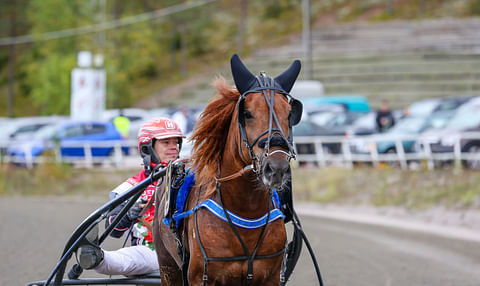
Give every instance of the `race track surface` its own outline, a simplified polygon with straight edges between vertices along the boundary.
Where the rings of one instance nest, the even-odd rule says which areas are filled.
[[[474,239],[462,238],[436,233],[427,229],[409,229],[405,227],[386,227],[387,222],[358,222],[358,215],[351,213],[351,220],[318,213],[317,216],[301,216],[302,224],[315,251],[325,284],[329,286],[357,285],[377,285],[400,286],[409,285],[476,286],[480,285],[480,242]],[[104,197],[92,198],[75,198],[53,197],[42,198],[4,197],[0,198],[0,216],[3,222],[0,226],[1,242],[0,285],[24,285],[29,282],[46,279],[56,264],[67,240],[76,227],[92,212],[105,203],[106,193]],[[317,285],[314,268],[305,247],[289,285]],[[112,250],[121,246],[123,240],[109,239],[104,247]],[[92,271],[85,271],[83,277],[103,277]],[[297,204],[297,209],[303,207]]]

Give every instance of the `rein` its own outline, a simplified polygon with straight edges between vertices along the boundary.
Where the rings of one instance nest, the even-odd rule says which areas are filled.
[[[229,181],[242,176],[248,172],[253,170],[255,173],[255,168],[254,164],[251,164],[246,166],[237,172],[231,175],[221,178],[215,178],[217,184],[220,184],[218,183]]]

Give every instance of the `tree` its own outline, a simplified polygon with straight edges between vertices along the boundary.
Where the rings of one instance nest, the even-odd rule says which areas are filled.
[[[79,36],[77,37],[70,37],[47,41],[37,41],[32,44],[32,55],[28,55],[30,61],[25,63],[25,91],[29,93],[33,104],[38,109],[41,114],[64,114],[68,113],[70,105],[70,72],[75,67],[77,50],[90,46],[92,39],[88,36]],[[88,12],[89,8],[86,2],[79,0],[73,1],[51,0],[32,0],[28,8],[27,13],[28,17],[32,24],[31,33],[37,34],[80,26],[89,23],[89,19]]]

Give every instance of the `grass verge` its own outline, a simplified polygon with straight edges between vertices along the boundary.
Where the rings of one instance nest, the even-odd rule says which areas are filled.
[[[405,171],[388,167],[377,169],[367,167],[351,169],[329,167],[325,168],[295,169],[293,173],[293,186],[295,199],[302,201],[313,201],[321,203],[328,203],[358,205],[391,206],[400,206],[410,209],[424,209],[434,206],[441,206],[451,209],[480,209],[480,177],[477,172],[468,170],[439,170],[429,171],[425,170],[417,171]]]
[[[108,200],[108,192],[120,184],[126,179],[138,172],[138,170],[91,169],[76,169],[68,165],[46,164],[40,165],[33,168],[31,170],[4,164],[0,166],[0,196],[11,196],[15,195],[26,196],[43,196],[47,195],[66,196],[101,196]]]
[[[293,170],[293,186],[295,199],[301,201],[355,205],[392,206],[400,206],[410,209],[424,209],[435,206],[442,206],[449,209],[480,209],[480,177],[478,172],[465,170],[403,171],[395,168],[386,167],[379,169],[367,167],[362,167],[351,169],[329,167],[327,168],[298,168]],[[65,165],[45,164],[29,170],[0,164],[0,196],[43,196],[47,195],[68,196],[100,196],[107,199],[108,192],[139,170],[93,169],[78,169]]]

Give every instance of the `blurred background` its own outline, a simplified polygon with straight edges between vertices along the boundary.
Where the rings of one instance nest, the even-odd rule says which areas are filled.
[[[302,60],[302,70],[291,94],[305,104],[302,120],[293,130],[297,159],[293,164],[294,199],[298,202],[313,202],[315,210],[343,205],[350,218],[365,210],[378,214],[399,216],[406,220],[480,229],[480,36],[480,0],[168,0],[68,0],[0,0],[0,193],[5,217],[12,217],[8,206],[27,205],[22,215],[0,226],[3,234],[29,221],[29,229],[36,229],[39,241],[30,239],[31,233],[24,233],[20,242],[38,258],[27,261],[15,248],[2,250],[7,260],[0,268],[4,285],[17,285],[19,281],[45,278],[71,229],[98,205],[107,201],[109,191],[142,168],[136,138],[138,130],[144,121],[154,116],[168,116],[179,122],[184,133],[189,135],[202,110],[216,92],[210,84],[219,75],[232,84],[229,59],[236,52],[254,74],[264,71],[272,77],[282,73],[294,59]],[[452,268],[423,273],[424,269],[407,263],[388,271],[397,285],[414,284],[419,281],[432,281],[432,285],[478,285],[478,267],[473,279],[466,283],[446,277]],[[323,266],[334,285],[354,284],[338,269],[356,269],[361,262],[347,268],[348,261],[335,263],[338,254],[332,254]],[[193,142],[184,140],[181,157],[189,157]],[[71,217],[62,221],[50,201]],[[61,237],[52,235],[44,225],[55,225]],[[468,262],[472,269],[479,265],[478,254]],[[417,276],[397,270],[418,268]],[[2,235],[3,245],[11,245],[11,236]],[[54,240],[41,242],[45,249],[37,249],[42,236]],[[365,285],[381,285],[366,279]],[[316,249],[330,245],[317,242]],[[361,257],[367,257],[376,251],[369,250]],[[78,205],[78,212],[71,209],[70,204]],[[421,277],[416,281],[408,281],[409,277]],[[384,263],[376,262],[377,267],[383,269]],[[128,118],[121,125],[118,118]],[[50,216],[39,219],[44,212]],[[296,285],[312,284],[304,281]]]
[[[116,160],[117,166],[124,165],[125,156],[137,165],[136,135],[142,123],[151,116],[167,116],[179,121],[185,134],[189,134],[203,108],[215,92],[210,85],[216,76],[223,76],[231,83],[228,61],[232,53],[239,53],[254,74],[264,70],[274,77],[295,59],[301,59],[304,67],[291,94],[304,102],[305,111],[301,124],[294,129],[300,165],[324,166],[333,164],[351,166],[357,163],[378,164],[383,161],[405,168],[423,166],[429,169],[454,163],[476,169],[479,165],[480,137],[475,133],[480,127],[474,98],[479,94],[480,39],[478,35],[480,7],[479,0],[433,0],[293,1],[289,0],[255,1],[143,1],[95,0],[87,1],[22,0],[1,2],[0,27],[0,160],[30,167],[51,152],[59,162],[85,161],[83,166]],[[123,134],[114,120],[121,115],[130,119]],[[191,144],[186,143],[182,155],[188,156]],[[469,112],[456,112],[462,104],[464,109]],[[381,120],[388,120],[386,126],[379,126]]]
[[[184,133],[189,135],[202,110],[215,93],[210,84],[216,76],[223,76],[232,84],[228,58],[237,52],[254,73],[265,71],[272,76],[279,74],[295,59],[301,59],[303,69],[291,93],[303,102],[305,108],[301,123],[293,130],[298,159],[293,165],[306,168],[331,167],[350,168],[362,166],[385,167],[406,170],[462,169],[473,170],[480,168],[480,86],[478,82],[480,62],[480,0],[416,0],[310,1],[306,0],[234,1],[150,1],[92,0],[88,1],[14,0],[0,2],[0,158],[2,166],[29,167],[49,163],[82,168],[136,168],[141,164],[136,145],[136,134],[144,121],[155,116],[168,116],[179,122]],[[189,156],[192,143],[186,140],[181,156]],[[115,120],[121,117],[128,120],[122,126]]]
[[[478,38],[475,34],[480,5],[478,0],[419,0],[303,1],[297,0],[243,1],[125,1],[113,0],[65,1],[5,0],[0,3],[0,116],[11,117],[42,115],[70,115],[71,71],[78,66],[77,56],[80,51],[88,51],[99,60],[90,67],[104,69],[106,74],[106,88],[105,103],[107,109],[132,107],[153,108],[185,103],[205,102],[212,94],[209,84],[213,75],[222,74],[229,79],[228,58],[235,52],[249,59],[248,63],[257,63],[252,69],[264,69],[274,74],[293,58],[302,58],[304,68],[300,78],[320,80],[324,85],[326,93],[363,93],[376,106],[382,98],[392,99],[390,105],[400,108],[415,100],[431,96],[444,96],[459,92],[477,91],[479,87],[475,83],[475,68]]]
[[[6,174],[20,174],[25,167],[59,168],[58,175],[68,178],[73,169],[135,169],[141,166],[136,139],[138,130],[144,121],[155,116],[169,116],[179,123],[185,134],[189,135],[202,110],[215,93],[210,84],[219,75],[233,84],[228,60],[233,53],[238,53],[253,73],[265,71],[272,76],[279,74],[295,59],[302,60],[302,70],[291,94],[305,103],[302,121],[293,130],[297,159],[292,165],[317,172],[326,168],[355,169],[359,174],[363,167],[375,170],[410,170],[430,172],[437,170],[476,170],[480,168],[480,86],[478,82],[480,62],[480,0],[417,0],[309,1],[305,0],[233,1],[150,1],[91,0],[87,1],[26,0],[0,2],[0,161],[4,170],[2,193],[11,193],[13,185],[26,184],[24,180]],[[479,190],[473,182],[461,188],[468,193],[467,204],[479,207]],[[185,140],[181,155],[187,158],[190,154],[192,142]],[[128,118],[127,123],[119,124],[117,118]],[[20,189],[31,189],[28,183]]]

